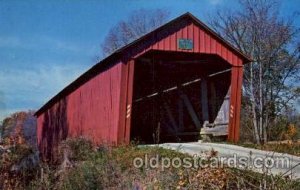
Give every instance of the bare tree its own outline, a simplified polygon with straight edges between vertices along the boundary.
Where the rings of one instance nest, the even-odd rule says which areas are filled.
[[[0,145],[2,143],[3,129],[2,123],[0,123]]]
[[[237,11],[233,12],[229,10],[218,11],[216,16],[211,17],[210,21],[210,25],[226,39],[236,46],[240,50],[254,59],[252,64],[245,65],[244,73],[243,94],[249,102],[246,104],[248,112],[252,119],[254,137],[257,143],[267,142],[268,129],[270,125],[274,125],[277,116],[281,114],[286,107],[291,106],[291,104],[299,94],[299,88],[296,86],[299,79],[299,72],[300,66],[299,29],[293,25],[293,21],[297,15],[295,14],[290,19],[285,19],[279,16],[279,5],[276,1],[268,0],[240,0],[241,9]]]
[[[114,26],[109,32],[106,37],[102,45],[101,45],[104,56],[106,56],[110,54],[119,48],[129,43],[161,25],[166,22],[166,21],[169,16],[169,12],[165,10],[161,9],[149,10],[142,9],[135,11],[131,14],[127,20],[121,21]]]

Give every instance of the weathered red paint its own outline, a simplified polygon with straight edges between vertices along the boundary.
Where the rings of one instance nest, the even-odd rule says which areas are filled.
[[[187,52],[195,54],[210,54],[217,55],[228,62],[232,66],[230,107],[233,107],[232,118],[230,115],[230,122],[228,140],[237,141],[239,137],[239,118],[241,94],[242,74],[243,64],[250,61],[249,59],[229,44],[192,15],[187,13],[159,28],[149,33],[132,43],[122,48],[96,65],[68,86],[40,109],[36,114],[38,118],[38,125],[37,130],[39,147],[43,155],[46,155],[48,151],[58,144],[57,142],[67,137],[73,137],[84,136],[88,137],[98,144],[103,143],[115,144],[128,143],[130,139],[130,116],[133,90],[134,64],[134,59],[151,50],[155,50],[179,52]],[[181,38],[192,39],[194,46],[192,50],[180,50],[176,41]]]
[[[236,90],[237,92],[237,80],[239,67],[232,67],[231,74],[231,83],[230,88],[231,92],[230,97],[229,114],[229,115],[228,140],[233,141],[235,141],[235,133],[236,123],[235,118],[236,120],[237,107],[236,103],[237,97]]]
[[[203,28],[200,27],[191,21],[187,26],[180,28],[176,31],[174,31],[166,37],[153,43],[151,46],[144,49],[140,52],[132,56],[137,57],[149,50],[177,51],[182,52],[190,52],[197,53],[214,54],[218,55],[229,63],[234,66],[242,66],[243,62],[243,57],[239,57],[233,50],[228,49],[227,45],[223,43],[218,39],[210,34]],[[182,50],[177,47],[177,39],[181,38],[192,39],[194,43],[194,48],[191,50]]]
[[[56,103],[49,109],[38,116],[38,141],[40,150],[43,155],[47,155],[46,153],[50,147],[55,148],[57,142],[68,137],[74,137],[87,136],[97,144],[104,143],[111,143],[116,144],[118,141],[117,133],[119,124],[119,119],[121,79],[122,63],[115,65],[111,68],[99,74],[87,82],[65,97],[65,101],[63,103],[60,101]],[[57,110],[57,106],[61,106],[61,111],[58,115]],[[67,131],[67,135],[61,135],[62,131]],[[64,124],[59,122],[65,122]],[[51,130],[46,130],[50,128]]]
[[[135,64],[134,60],[130,60],[127,64],[128,70],[128,80],[127,85],[126,110],[125,128],[124,142],[129,143],[130,139],[131,117],[132,109],[133,88],[134,70],[134,64]]]
[[[240,134],[240,116],[241,104],[242,88],[243,74],[243,70],[244,69],[240,68],[238,70],[238,80],[236,93],[237,95],[236,103],[237,102],[236,110],[236,114],[235,123],[236,121],[235,128],[235,134],[233,139],[235,143],[236,142],[239,140]]]

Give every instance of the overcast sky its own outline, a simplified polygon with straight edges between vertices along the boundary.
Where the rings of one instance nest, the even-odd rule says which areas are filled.
[[[16,111],[32,109],[36,110],[68,84],[90,67],[96,63],[96,58],[102,55],[100,45],[108,31],[114,24],[121,20],[126,18],[132,11],[142,8],[146,9],[163,8],[170,11],[172,19],[188,11],[193,14],[201,20],[205,22],[208,18],[207,14],[213,14],[216,9],[230,6],[237,9],[238,5],[237,1],[231,0],[164,0],[109,0],[105,1],[83,0],[0,0],[0,119],[9,114]],[[280,10],[283,16],[290,16],[292,12],[300,10],[300,0],[291,0],[287,1],[282,1]],[[300,27],[300,20],[295,23]]]

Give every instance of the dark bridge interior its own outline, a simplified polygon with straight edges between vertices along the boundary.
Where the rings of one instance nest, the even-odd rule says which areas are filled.
[[[220,119],[218,115],[223,114],[219,123],[228,124],[228,109],[221,110],[222,104],[227,100],[231,73],[229,64],[218,56],[214,55],[178,52],[152,51],[137,58],[135,64],[133,94],[131,129],[130,140],[137,141],[140,143],[148,144],[152,143],[196,141],[199,139],[199,132],[205,121],[213,123]]]

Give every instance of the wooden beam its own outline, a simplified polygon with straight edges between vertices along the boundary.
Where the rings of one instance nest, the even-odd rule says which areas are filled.
[[[208,75],[208,77],[213,77],[224,73],[229,72],[231,71],[231,67],[230,69],[228,69],[214,73]]]
[[[211,94],[209,100],[210,100],[210,104],[212,109],[212,114],[214,118],[217,118],[218,114],[217,105],[217,97],[216,92],[215,83],[214,81],[210,81],[209,84],[210,84],[210,88]]]
[[[165,109],[170,122],[172,127],[172,132],[173,130],[176,135],[178,131],[177,132],[178,127],[176,123],[175,119],[169,106],[165,100],[163,104]]]
[[[236,101],[238,82],[238,67],[232,67],[231,74],[231,80],[230,93],[230,97],[229,114],[229,118],[228,135],[228,140],[233,142],[235,141],[235,137],[236,119]]]
[[[185,105],[186,106],[189,113],[196,127],[199,129],[201,128],[201,124],[199,119],[192,105],[192,104],[189,99],[187,95],[181,90],[179,90],[179,93],[180,99],[181,97]]]
[[[198,82],[202,79],[198,78],[197,79],[183,83],[179,85],[177,86],[174,86],[170,88],[159,91],[161,92],[156,92],[137,99],[133,100],[133,102],[140,102],[148,98],[151,98],[159,95],[159,94],[171,92],[171,91],[179,89],[178,88],[178,86],[180,87],[184,87]]]
[[[239,67],[238,70],[238,78],[237,87],[236,94],[237,92],[236,99],[236,117],[235,122],[236,122],[235,126],[234,141],[234,142],[238,142],[239,141],[240,133],[240,121],[241,103],[242,90],[243,74],[243,67]]]
[[[125,142],[124,135],[125,131],[126,119],[126,111],[127,103],[128,79],[128,64],[123,64],[122,62],[121,69],[121,81],[120,100],[120,109],[119,113],[120,117],[118,127],[118,135],[117,144],[121,144]]]
[[[202,115],[203,121],[209,121],[209,117],[208,100],[208,90],[207,79],[205,78],[204,77],[201,81],[201,101]]]
[[[227,135],[227,129],[228,129],[227,125],[216,125],[218,126],[210,127],[212,128],[206,127],[202,128],[200,134],[201,135],[206,135],[219,136],[223,136]]]
[[[129,143],[130,141],[131,122],[132,105],[133,97],[133,93],[134,75],[134,66],[135,62],[134,60],[130,60],[127,64],[128,70],[128,74],[127,91],[127,95],[126,112],[126,119],[125,128],[124,139],[126,143]]]
[[[178,99],[178,122],[179,130],[180,132],[184,131],[184,113],[183,110],[184,112],[183,108],[184,109],[183,105],[184,107],[182,99]]]

